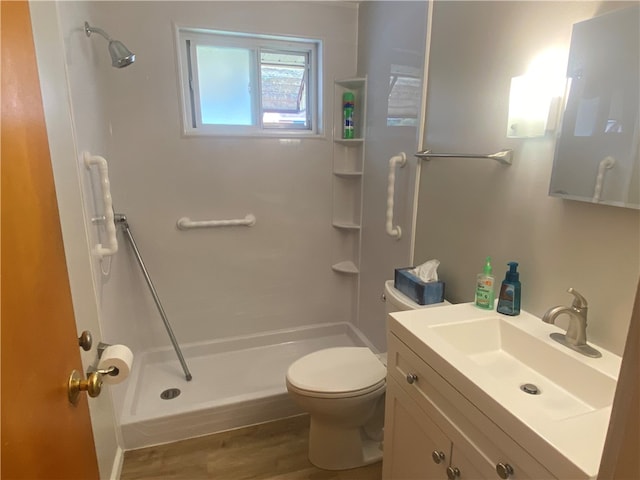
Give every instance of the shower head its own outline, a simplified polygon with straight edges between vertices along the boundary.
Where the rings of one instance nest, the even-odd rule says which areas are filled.
[[[131,64],[135,61],[135,55],[121,42],[117,40],[111,40],[108,46],[109,52],[111,56],[112,62],[112,66],[118,68],[122,68],[127,66]]]
[[[135,56],[122,42],[113,39],[103,30],[96,27],[91,27],[86,21],[83,27],[88,38],[92,33],[96,33],[102,36],[109,41],[108,49],[112,60],[112,66],[118,68],[123,68],[135,62]]]

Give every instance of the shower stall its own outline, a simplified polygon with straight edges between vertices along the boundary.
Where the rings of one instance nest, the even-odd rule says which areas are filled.
[[[332,272],[332,246],[341,241],[344,233],[331,227],[332,192],[331,175],[332,142],[317,138],[186,137],[181,128],[179,79],[176,73],[178,59],[174,43],[174,25],[256,33],[276,33],[323,39],[325,77],[328,86],[333,78],[354,76],[357,11],[346,4],[318,2],[287,4],[287,18],[272,14],[282,5],[276,2],[59,2],[56,7],[64,50],[76,152],[89,151],[107,158],[113,204],[127,216],[114,215],[119,245],[116,254],[93,258],[93,275],[99,309],[102,342],[127,344],[135,354],[131,375],[124,383],[109,385],[123,449],[137,448],[257,423],[301,413],[288,398],[284,378],[289,364],[306,353],[333,346],[367,346],[378,350],[357,325],[354,290],[358,277]],[[101,184],[94,169],[87,169],[79,157],[78,167],[89,246],[108,244],[106,226],[94,220],[106,214],[101,203]],[[201,223],[203,219],[235,219],[218,222],[224,229]],[[322,109],[331,113],[333,98],[325,94]],[[384,315],[377,326],[384,332]]]
[[[81,207],[71,188],[58,188],[65,243],[79,248],[80,237],[92,247],[106,241],[106,227],[91,220],[106,214],[99,200],[101,187],[94,171],[86,169],[78,152],[91,151],[108,159],[112,199],[136,234],[131,244],[125,229],[117,229],[118,253],[102,260],[95,256],[90,260],[100,325],[90,325],[106,343],[125,343],[134,353],[134,366],[127,381],[109,386],[121,449],[157,444],[289,416],[300,413],[287,396],[284,377],[289,364],[303,355],[322,348],[338,346],[368,346],[377,352],[386,349],[384,306],[380,299],[384,281],[391,278],[393,265],[408,265],[408,243],[399,242],[387,247],[384,232],[369,244],[377,246],[376,266],[366,277],[333,271],[335,250],[351,244],[348,231],[332,228],[332,138],[334,101],[331,95],[333,80],[367,74],[356,71],[358,9],[350,2],[78,2],[35,3],[32,10],[46,11],[38,21],[43,26],[55,18],[59,37],[47,37],[48,26],[39,28],[51,55],[42,56],[44,63],[61,58],[64,68],[54,64],[40,70],[62,72],[57,98],[69,100],[77,178]],[[323,70],[320,135],[310,138],[269,135],[262,137],[189,137],[183,132],[175,37],[177,26],[242,32],[289,35],[322,40]],[[389,153],[415,150],[415,134],[404,130],[387,141],[389,152],[373,150],[383,163],[366,167],[385,171]],[[424,5],[407,1],[404,16],[406,21],[424,14]],[[52,163],[68,166],[72,154],[59,155],[52,136]],[[370,98],[385,99],[386,82],[373,82]],[[97,450],[114,442],[94,425]],[[380,19],[401,13],[396,6],[382,2],[371,9],[387,9]],[[86,285],[86,277],[70,269],[71,284]],[[77,209],[85,222],[86,238],[77,231]],[[224,228],[201,228],[212,219],[223,219]],[[94,399],[89,404],[106,408],[102,399]],[[386,186],[375,187],[383,202]],[[163,327],[164,319],[170,320],[172,335]],[[409,210],[398,219],[406,226]],[[409,202],[398,200],[399,212]],[[399,189],[413,181],[403,178]]]

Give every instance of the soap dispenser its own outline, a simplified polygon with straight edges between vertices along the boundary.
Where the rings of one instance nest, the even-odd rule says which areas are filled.
[[[517,272],[518,262],[509,262],[508,264],[509,268],[502,283],[499,295],[497,311],[500,313],[511,316],[519,315],[520,311],[521,295],[521,284],[519,280],[519,272]]]
[[[475,298],[475,305],[480,308],[490,310],[494,309],[494,284],[495,280],[492,274],[491,257],[486,257],[485,265],[483,269],[483,272],[477,275]]]

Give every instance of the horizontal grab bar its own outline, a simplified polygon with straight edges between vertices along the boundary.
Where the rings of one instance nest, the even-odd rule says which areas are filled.
[[[492,154],[468,154],[434,153],[429,150],[425,150],[417,153],[414,156],[421,159],[440,158],[485,158],[497,160],[500,163],[506,165],[511,165],[512,163],[513,149],[506,149]]]
[[[180,218],[177,222],[177,229],[182,230],[201,228],[227,227],[229,226],[253,226],[256,222],[256,217],[252,214],[247,214],[244,219],[220,220],[194,221],[187,217]]]

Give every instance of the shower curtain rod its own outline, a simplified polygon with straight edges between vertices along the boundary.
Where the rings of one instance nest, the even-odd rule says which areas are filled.
[[[191,381],[192,377],[184,358],[179,345],[162,306],[158,295],[143,261],[130,229],[125,215],[121,214],[115,214],[114,218],[116,225],[121,225],[132,248],[150,290],[167,332],[183,370],[187,381]]]
[[[468,154],[446,153],[434,153],[429,150],[424,150],[413,155],[420,159],[428,160],[432,158],[484,158],[493,159],[504,165],[511,165],[512,163],[513,149],[507,149],[491,154]]]

